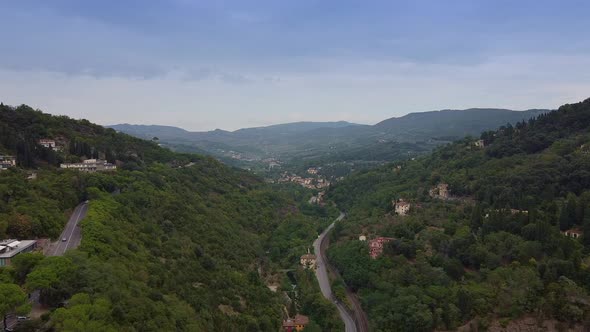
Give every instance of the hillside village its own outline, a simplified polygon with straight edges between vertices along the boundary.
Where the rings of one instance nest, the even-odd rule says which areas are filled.
[[[58,166],[63,169],[72,169],[85,172],[95,172],[116,170],[117,166],[104,160],[98,159],[88,159],[82,158],[82,162],[76,162],[62,163]],[[67,144],[67,140],[63,137],[57,140],[47,138],[39,139],[37,142],[40,147],[44,148],[63,155],[67,155],[65,147]],[[0,155],[0,171],[17,166],[18,162],[17,157],[12,155]]]
[[[319,174],[321,167],[311,167],[306,170],[307,176],[302,176],[287,172],[283,172],[280,177],[277,181],[279,183],[286,183],[290,182],[298,184],[306,188],[311,189],[325,189],[329,187],[331,182],[326,179],[323,175]]]

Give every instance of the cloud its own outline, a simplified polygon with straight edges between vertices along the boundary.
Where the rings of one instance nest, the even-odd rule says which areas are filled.
[[[445,108],[498,107],[522,109],[532,107],[552,107],[586,98],[590,87],[590,44],[584,43],[589,24],[583,7],[564,3],[498,0],[491,2],[458,1],[452,3],[422,0],[409,2],[375,1],[369,4],[345,0],[336,6],[330,2],[307,0],[288,2],[267,0],[254,2],[177,0],[81,2],[69,0],[39,1],[0,2],[0,12],[6,13],[0,26],[0,60],[0,100],[13,104],[28,103],[50,112],[88,118],[101,123],[139,122],[179,125],[188,129],[236,128],[289,121],[294,118],[319,121],[344,119],[364,123],[371,123],[410,112]]]
[[[243,73],[248,84],[242,84],[242,76],[224,78],[223,73],[233,72],[236,68],[202,70],[201,79],[185,80],[181,74],[160,76],[142,80],[120,77],[101,77],[68,75],[49,72],[0,70],[0,101],[14,105],[25,103],[55,114],[64,114],[105,124],[122,123],[136,123],[173,125],[193,130],[205,130],[220,128],[229,130],[298,120],[319,121],[345,120],[362,123],[375,123],[383,119],[412,112],[450,108],[495,107],[516,109],[539,108],[553,108],[565,103],[575,102],[587,98],[590,90],[590,76],[578,74],[590,66],[590,59],[586,57],[540,56],[523,54],[516,56],[495,57],[484,63],[470,66],[382,61],[370,61],[362,62],[321,59],[312,67],[324,70],[274,70],[270,72],[260,69]],[[263,79],[267,77],[280,77],[279,81]]]

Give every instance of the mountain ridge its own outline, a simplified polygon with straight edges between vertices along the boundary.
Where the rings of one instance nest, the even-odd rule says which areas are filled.
[[[140,125],[113,125],[109,127],[143,138],[151,138],[155,135],[163,142],[180,151],[192,151],[197,148],[217,157],[227,157],[234,152],[248,154],[249,159],[279,158],[295,160],[325,158],[354,158],[355,151],[376,149],[385,153],[365,154],[361,159],[368,158],[372,161],[392,160],[408,153],[428,151],[434,146],[470,135],[476,136],[482,132],[509,123],[515,123],[535,117],[548,111],[536,109],[521,111],[514,111],[505,109],[473,108],[465,110],[444,110],[410,113],[398,118],[390,118],[373,125],[362,125],[343,121],[333,122],[299,122],[273,125],[264,127],[244,128],[233,131],[216,130],[205,132],[194,132],[174,130],[164,125],[159,132],[156,127],[144,127]],[[399,146],[383,149],[382,143],[407,143],[420,145],[400,153]]]

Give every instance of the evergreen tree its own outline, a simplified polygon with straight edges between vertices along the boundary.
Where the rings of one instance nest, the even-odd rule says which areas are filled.
[[[576,217],[576,208],[577,204],[575,195],[569,194],[567,199],[567,203],[563,206],[561,211],[559,220],[560,226],[560,230],[564,231],[576,225],[577,218]]]
[[[478,204],[480,203],[476,204],[473,210],[471,218],[471,224],[470,224],[472,232],[475,232],[482,226],[483,222],[483,218],[482,213],[483,215],[483,210],[480,204]]]
[[[590,248],[590,214],[586,214],[585,218],[584,216],[583,227],[583,233],[584,231],[583,237],[583,241],[584,245],[588,248]]]

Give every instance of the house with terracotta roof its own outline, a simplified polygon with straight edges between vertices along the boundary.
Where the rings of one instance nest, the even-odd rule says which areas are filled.
[[[57,149],[56,141],[52,139],[51,139],[43,138],[45,139],[41,139],[37,142],[41,145],[46,148],[52,149],[52,150],[56,151]]]
[[[371,258],[375,259],[380,256],[383,252],[384,247],[385,243],[387,243],[393,240],[394,240],[394,238],[382,237],[377,237],[377,238],[369,240],[369,246],[370,254]]]
[[[576,239],[580,238],[583,234],[583,230],[579,227],[575,227],[561,232],[562,234],[571,238]]]
[[[309,322],[309,318],[308,317],[303,315],[298,314],[293,318],[288,318],[285,320],[283,320],[283,330],[286,332],[302,331]]]

